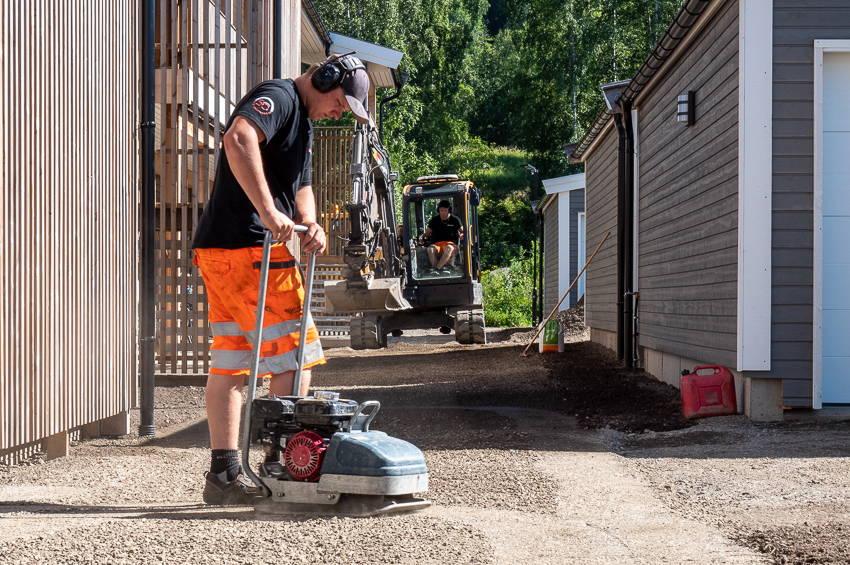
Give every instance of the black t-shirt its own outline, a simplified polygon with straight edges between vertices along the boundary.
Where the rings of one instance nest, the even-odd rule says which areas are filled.
[[[449,241],[455,243],[459,243],[459,232],[462,227],[461,220],[456,216],[452,215],[444,222],[438,214],[430,220],[427,227],[431,229],[430,241],[433,243],[445,241]]]
[[[266,140],[260,144],[264,170],[272,197],[278,210],[292,219],[295,209],[295,196],[298,189],[311,184],[313,130],[307,111],[292,80],[275,79],[258,84],[237,104],[227,125],[228,130],[236,116],[245,116],[254,122],[265,134]],[[223,248],[234,249],[262,245],[265,229],[255,208],[234,176],[223,147],[220,153],[211,195],[197,226],[192,248]]]

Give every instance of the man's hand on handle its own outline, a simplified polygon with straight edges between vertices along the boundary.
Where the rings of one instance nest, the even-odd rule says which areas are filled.
[[[289,241],[292,237],[294,225],[293,220],[275,208],[272,209],[261,215],[260,219],[265,227],[270,231],[273,240],[281,242]]]
[[[326,249],[326,235],[322,227],[318,224],[314,222],[302,222],[308,228],[306,232],[300,235],[302,245],[302,249],[305,254],[313,253],[320,254]]]
[[[295,224],[293,220],[275,209],[271,212],[261,216],[261,220],[270,233],[274,241],[282,242],[289,241],[295,231]],[[300,239],[301,238],[302,250],[305,254],[312,253],[320,254],[326,249],[326,235],[322,227],[318,224],[314,222],[302,222],[307,231],[298,230]]]

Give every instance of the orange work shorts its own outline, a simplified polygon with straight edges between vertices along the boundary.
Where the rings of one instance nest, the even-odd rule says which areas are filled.
[[[199,267],[204,280],[209,306],[208,318],[213,339],[211,350],[211,374],[235,375],[249,375],[250,371],[255,330],[262,247],[236,249],[196,249],[194,263]],[[296,370],[296,356],[301,327],[302,308],[305,292],[299,266],[283,243],[272,245],[265,307],[259,376],[267,376]],[[304,358],[304,369],[326,362],[312,316],[308,316],[308,325]]]
[[[442,254],[448,246],[453,246],[456,250],[458,246],[455,242],[447,241],[435,242],[437,243],[431,244],[436,248],[438,253]]]

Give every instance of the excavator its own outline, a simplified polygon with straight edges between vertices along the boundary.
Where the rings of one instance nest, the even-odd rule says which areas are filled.
[[[389,155],[381,140],[377,128],[372,124],[356,124],[353,136],[351,160],[351,197],[344,207],[351,222],[342,251],[344,265],[341,271],[342,280],[324,282],[325,312],[329,314],[351,314],[350,329],[351,348],[358,350],[386,348],[388,335],[401,336],[404,330],[439,328],[444,335],[454,332],[457,342],[465,344],[484,344],[486,340],[481,279],[478,222],[479,189],[469,180],[459,179],[457,175],[437,175],[421,177],[403,187],[401,215],[397,215],[395,186],[398,176],[391,168]],[[446,199],[452,204],[452,213],[461,220],[464,235],[459,244],[460,251],[449,266],[439,271],[432,269],[426,252],[429,242],[419,243],[428,223],[437,212],[437,204]]]

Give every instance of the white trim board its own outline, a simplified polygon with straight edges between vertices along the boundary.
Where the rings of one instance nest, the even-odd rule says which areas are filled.
[[[542,183],[547,194],[552,194],[570,191],[572,190],[585,188],[585,172],[571,175],[547,179],[543,179]]]
[[[404,55],[404,53],[400,51],[340,34],[330,32],[332,43],[330,50],[336,53],[346,53],[354,51],[361,60],[384,66],[390,69],[396,69]]]
[[[850,52],[850,39],[844,40],[814,40],[813,115],[814,124],[813,131],[813,153],[814,157],[813,168],[814,173],[813,184],[813,304],[813,408],[818,409],[822,408],[823,348],[823,186],[823,72],[823,52]]]
[[[564,295],[571,282],[574,275],[570,269],[570,246],[572,218],[570,212],[570,191],[558,195],[559,232],[562,226],[567,230],[565,234],[559,233],[558,251],[558,269],[559,273],[558,280],[558,299]],[[571,306],[567,297],[567,307]],[[567,276],[561,276],[562,273]]]
[[[737,371],[769,371],[771,363],[771,266],[772,206],[772,65],[773,39],[773,0],[739,0],[739,84],[738,225],[737,359]]]

